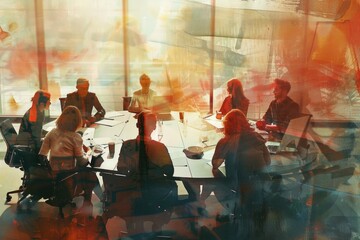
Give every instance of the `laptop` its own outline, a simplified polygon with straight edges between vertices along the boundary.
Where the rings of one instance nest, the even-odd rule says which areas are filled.
[[[265,144],[271,154],[276,154],[284,152],[297,152],[299,145],[300,141],[305,135],[308,126],[310,121],[311,115],[304,115],[304,116],[292,119],[291,119],[282,139],[280,142],[271,141],[267,141]]]
[[[156,114],[158,120],[165,121],[173,120],[174,119],[171,114],[170,104],[168,100],[167,100],[165,96],[154,96],[152,100],[153,103],[152,112]]]

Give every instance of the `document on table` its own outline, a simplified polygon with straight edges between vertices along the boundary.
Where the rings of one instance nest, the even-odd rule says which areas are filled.
[[[120,121],[113,120],[103,119],[95,123],[106,126],[108,126],[112,127],[117,125],[121,123]]]
[[[111,119],[115,117],[124,116],[125,116],[125,114],[118,111],[109,111],[111,112],[106,112],[105,118],[107,119]]]
[[[211,125],[218,129],[222,129],[224,128],[223,123],[221,120],[217,119],[216,119],[215,115],[211,115],[211,116],[206,117],[204,120]]]
[[[225,161],[218,167],[220,168],[225,167]],[[207,162],[208,165],[213,166],[212,163],[212,161]]]

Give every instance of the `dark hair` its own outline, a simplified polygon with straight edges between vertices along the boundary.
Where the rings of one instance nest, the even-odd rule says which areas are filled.
[[[288,92],[289,92],[291,88],[291,84],[288,81],[280,79],[275,79],[274,82],[276,84],[282,89]]]
[[[79,128],[82,126],[82,117],[80,112],[78,108],[74,106],[67,106],[63,111],[56,121],[56,124],[57,128],[63,131],[70,131],[74,132]]]
[[[89,83],[89,80],[85,78],[78,78],[76,84],[76,85],[80,85],[85,83]]]
[[[248,105],[249,100],[245,97],[242,84],[240,80],[235,78],[228,80],[227,85],[228,89],[231,94],[232,98],[231,99],[232,109],[239,109],[243,110],[244,108],[244,106],[242,106],[243,102],[246,102]]]
[[[149,76],[147,74],[143,74],[139,77],[139,81],[141,81],[141,79],[149,79],[147,80],[151,81]]]

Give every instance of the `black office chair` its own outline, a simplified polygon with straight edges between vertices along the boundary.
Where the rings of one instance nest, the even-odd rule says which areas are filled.
[[[58,173],[53,172],[46,157],[41,156],[34,153],[25,151],[21,149],[16,149],[15,151],[18,156],[18,158],[22,165],[27,177],[23,189],[23,193],[17,204],[18,210],[22,210],[22,203],[26,201],[31,204],[26,205],[28,209],[32,207],[31,203],[36,202],[42,198],[46,200],[45,202],[50,205],[59,208],[59,214],[61,218],[64,218],[63,208],[68,204],[75,205],[71,202],[76,195],[76,182],[74,178],[81,169],[76,169],[67,171],[57,172]]]
[[[5,143],[6,143],[7,149],[4,160],[6,164],[12,167],[18,168],[23,171],[22,183],[18,190],[7,192],[6,197],[6,202],[9,202],[12,198],[11,194],[20,193],[24,192],[24,187],[26,184],[26,182],[29,178],[29,173],[26,171],[24,171],[22,163],[19,158],[19,155],[17,150],[22,150],[27,152],[31,152],[31,148],[29,146],[19,145],[14,144],[16,143],[17,133],[12,124],[10,120],[11,119],[7,119],[0,123],[0,131]]]
[[[172,180],[164,179],[152,181],[147,181],[148,186],[144,186],[144,184],[129,177],[116,173],[106,173],[104,172],[100,174],[103,178],[104,188],[103,211],[103,220],[106,225],[107,220],[115,216],[123,218],[127,223],[129,231],[131,235],[131,229],[136,226],[131,226],[131,225],[137,217],[136,223],[142,224],[146,221],[151,221],[160,228],[169,221],[174,208],[179,204],[178,197],[178,191],[176,182]]]

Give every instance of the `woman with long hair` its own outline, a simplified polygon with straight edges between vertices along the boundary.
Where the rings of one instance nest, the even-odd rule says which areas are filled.
[[[32,99],[32,105],[28,111],[23,116],[19,130],[19,134],[16,140],[16,144],[29,146],[31,148],[37,153],[41,146],[41,140],[45,133],[42,128],[44,123],[45,117],[45,110],[48,110],[51,103],[50,98],[51,96],[49,92],[42,90],[38,90],[34,95]]]
[[[89,163],[89,156],[84,152],[83,139],[76,131],[82,127],[82,118],[81,113],[77,107],[73,106],[67,106],[63,111],[56,121],[56,128],[52,129],[45,137],[42,146],[38,155],[47,156],[49,153],[49,161],[51,168],[54,173],[61,173],[61,171],[74,169],[78,167],[86,167]],[[95,173],[93,172],[80,172],[76,175],[75,182],[78,188],[84,190],[84,207],[88,206],[91,208],[88,212],[90,216],[92,213],[91,198],[93,189],[100,190],[99,182]],[[69,192],[69,196],[70,198],[74,192]],[[72,186],[69,184],[69,190],[72,191]],[[97,192],[99,198],[101,193]]]
[[[240,80],[235,78],[233,78],[227,82],[227,90],[229,94],[224,100],[221,107],[219,111],[223,116],[227,114],[230,110],[234,109],[238,109],[242,111],[246,117],[247,113],[249,104],[249,99],[245,97],[242,84]]]

